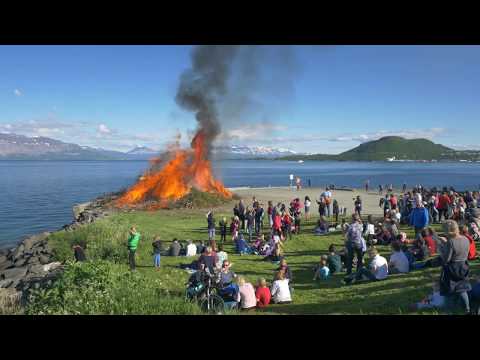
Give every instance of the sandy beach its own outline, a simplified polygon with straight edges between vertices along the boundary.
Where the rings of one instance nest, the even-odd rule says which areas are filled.
[[[245,200],[248,205],[251,205],[253,195],[265,206],[270,199],[274,204],[281,202],[289,203],[294,198],[299,197],[303,201],[307,194],[313,202],[311,210],[312,214],[318,214],[318,207],[315,200],[319,198],[321,193],[325,191],[325,188],[316,187],[308,188],[303,188],[298,191],[289,187],[273,187],[269,188],[233,188],[230,190]],[[354,198],[359,194],[363,203],[363,213],[368,214],[383,216],[383,209],[379,207],[380,196],[377,191],[369,191],[367,194],[364,189],[353,189],[353,191],[345,190],[336,190],[332,191],[334,199],[338,201],[340,207],[347,207],[347,214],[352,214],[354,205]],[[398,190],[394,192],[398,195]]]

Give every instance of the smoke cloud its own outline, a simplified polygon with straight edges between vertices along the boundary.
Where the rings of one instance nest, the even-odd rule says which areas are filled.
[[[293,99],[294,91],[294,77],[298,74],[298,68],[292,46],[257,46],[235,45],[204,45],[194,47],[191,56],[191,67],[182,73],[176,97],[177,104],[183,109],[194,112],[198,125],[197,131],[204,132],[209,154],[213,143],[222,133],[222,127],[234,128],[249,122],[270,122],[275,115],[275,109],[280,107],[284,108]]]

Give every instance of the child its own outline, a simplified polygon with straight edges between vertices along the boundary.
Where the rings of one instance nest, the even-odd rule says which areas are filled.
[[[331,274],[338,273],[342,271],[342,263],[340,255],[337,254],[335,246],[332,243],[329,247],[329,254],[327,258],[327,265],[329,269]]]
[[[222,243],[226,242],[227,226],[227,221],[226,217],[223,217],[221,221],[219,223],[221,238],[221,243]]]
[[[271,299],[271,295],[270,290],[267,286],[266,279],[262,278],[258,280],[258,285],[255,292],[257,303],[257,308],[263,308],[267,307],[270,303]]]
[[[317,278],[319,278],[323,280],[327,280],[329,276],[330,270],[327,265],[327,257],[326,255],[322,255],[320,262],[315,272],[315,274],[313,280],[317,280]]]
[[[159,236],[157,236],[154,239],[153,243],[152,241],[153,252],[154,266],[157,271],[160,269],[160,264],[162,247],[162,243]]]
[[[411,306],[413,310],[430,309],[434,308],[438,309],[444,307],[445,305],[445,297],[440,295],[440,286],[438,282],[434,282],[432,285],[433,293],[429,295],[420,302],[416,303]]]

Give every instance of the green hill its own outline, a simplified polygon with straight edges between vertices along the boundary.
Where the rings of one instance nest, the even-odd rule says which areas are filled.
[[[398,160],[475,160],[479,159],[479,151],[457,151],[442,145],[433,143],[432,141],[425,139],[407,139],[395,136],[388,136],[369,142],[363,143],[352,149],[337,155],[331,155],[319,154],[304,156],[292,156],[281,158],[284,160],[326,160],[349,161],[380,161],[395,157]]]

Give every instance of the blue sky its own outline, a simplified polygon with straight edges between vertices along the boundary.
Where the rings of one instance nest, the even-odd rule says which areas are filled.
[[[478,141],[480,106],[480,46],[295,46],[290,48],[293,64],[291,68],[276,68],[267,61],[262,65],[261,79],[248,93],[254,106],[244,113],[232,114],[226,107],[222,141],[238,144],[285,147],[304,152],[337,153],[377,137],[396,134],[407,137],[425,137],[455,148],[480,148]],[[174,99],[181,72],[189,67],[191,46],[0,46],[0,132],[11,132],[32,136],[46,136],[79,144],[126,151],[138,144],[160,149],[172,141],[179,131],[185,142],[196,127],[194,116],[178,107]],[[234,101],[238,91],[233,87],[229,94],[230,101]],[[242,72],[237,69],[236,78],[242,79]]]

